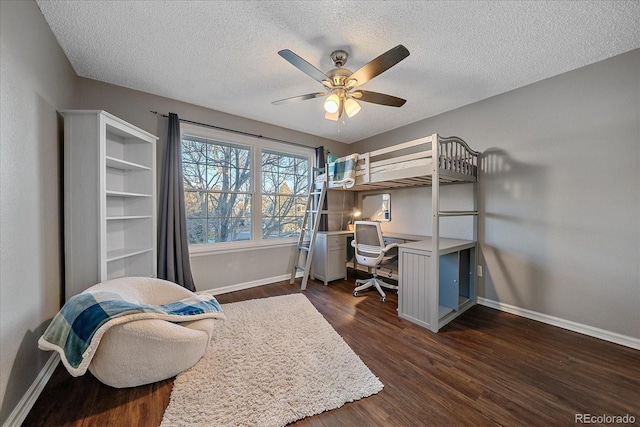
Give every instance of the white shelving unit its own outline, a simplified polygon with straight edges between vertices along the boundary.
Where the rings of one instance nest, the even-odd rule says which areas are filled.
[[[96,283],[123,276],[146,276],[155,277],[157,273],[156,248],[156,142],[158,138],[106,112],[98,110],[69,110],[63,112],[65,122],[64,171],[65,195],[65,295],[67,299]]]

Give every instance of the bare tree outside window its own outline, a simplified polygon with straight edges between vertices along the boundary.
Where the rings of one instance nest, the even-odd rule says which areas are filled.
[[[188,240],[190,244],[200,244],[224,242],[252,239],[251,216],[252,195],[251,190],[251,152],[249,147],[185,136],[182,141],[182,153]]]
[[[309,187],[309,162],[307,158],[274,151],[266,151],[262,151],[262,234],[264,239],[269,239],[287,237],[297,237],[300,231],[306,205],[306,197]]]
[[[252,234],[252,220],[261,221],[262,239],[295,237],[299,234],[309,189],[309,158],[276,151],[262,150],[258,172],[261,178],[261,199],[262,211],[259,217],[254,216],[252,182],[251,147],[184,135],[182,143],[183,178],[184,182],[188,240],[189,244],[207,244],[256,239]]]

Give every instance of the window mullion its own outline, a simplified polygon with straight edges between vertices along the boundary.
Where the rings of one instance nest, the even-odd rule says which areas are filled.
[[[262,155],[263,151],[254,146],[252,158],[252,163],[251,167],[254,172],[252,183],[253,185],[252,189],[253,204],[254,208],[252,212],[252,219],[254,239],[257,242],[263,241],[262,230],[263,225],[262,222]]]

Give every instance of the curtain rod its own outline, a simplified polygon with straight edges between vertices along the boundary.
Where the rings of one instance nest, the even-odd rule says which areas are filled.
[[[187,123],[203,126],[215,129],[242,135],[254,137],[287,144],[291,145],[310,149],[314,149],[314,147],[302,144],[279,139],[276,138],[266,137],[262,135],[231,129],[205,123],[198,122],[185,119],[179,118],[180,121]],[[152,114],[161,116],[162,117],[167,118],[170,116],[163,114],[159,113],[153,110],[149,110]]]

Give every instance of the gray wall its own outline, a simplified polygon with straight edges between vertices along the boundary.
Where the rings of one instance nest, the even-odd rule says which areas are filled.
[[[61,173],[62,121],[57,111],[72,104],[77,78],[35,3],[30,1],[0,1],[0,212],[0,423],[4,423],[13,409],[33,382],[51,354],[37,350],[37,340],[50,320],[60,307],[62,261],[61,254]]]
[[[354,151],[362,152],[436,133],[462,137],[475,149],[483,151],[480,206],[480,242],[485,264],[484,289],[480,289],[480,295],[488,299],[635,338],[640,337],[640,49],[524,87],[354,144]],[[403,198],[392,194],[393,216],[397,200]]]
[[[391,194],[391,214],[390,221],[381,223],[382,232],[431,236],[432,232],[431,210],[432,190],[431,186],[402,188],[390,190],[361,192],[359,196],[374,194],[387,193]],[[440,210],[474,210],[473,199],[473,184],[440,185]],[[441,217],[440,222],[440,237],[466,239],[470,240],[474,239],[473,226],[473,217],[468,216],[464,217]]]
[[[162,114],[175,113],[181,118],[250,133],[297,143],[313,147],[323,145],[328,149],[345,155],[348,151],[348,146],[342,143],[240,117],[231,115],[190,104],[85,78],[78,78],[78,95],[75,100],[73,108],[78,109],[97,109],[104,110],[133,124],[159,137],[159,143],[157,147],[159,163],[167,132],[167,119],[150,113],[150,109]]]

